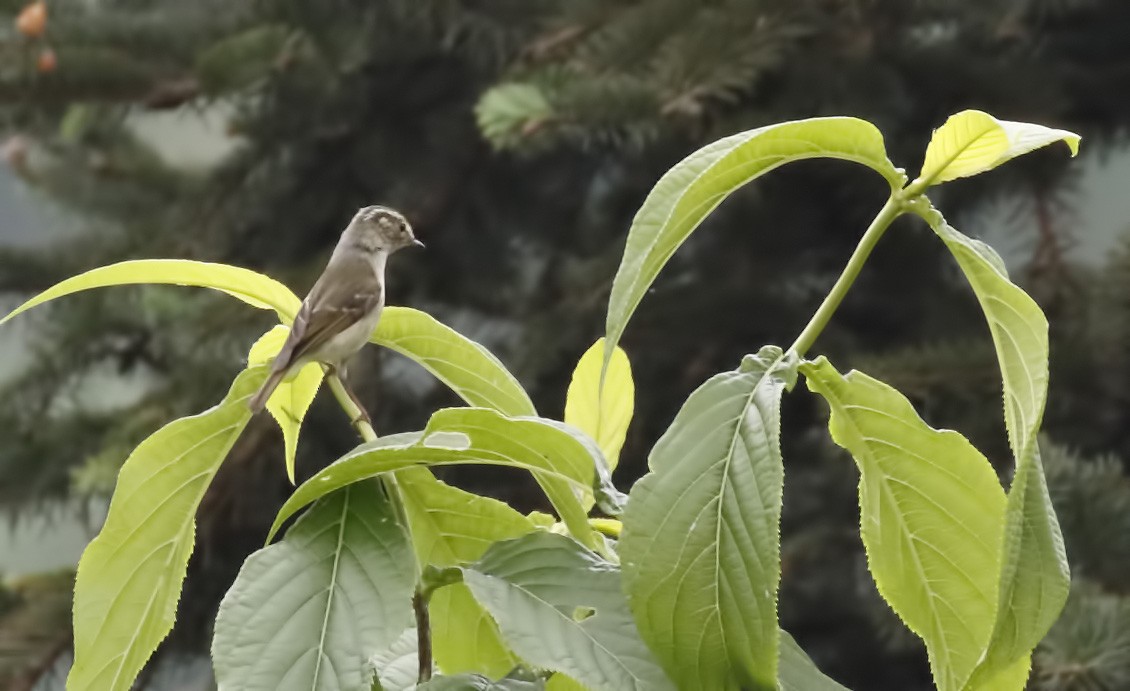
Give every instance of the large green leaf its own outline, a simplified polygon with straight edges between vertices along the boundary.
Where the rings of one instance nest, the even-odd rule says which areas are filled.
[[[625,589],[641,635],[681,688],[738,689],[774,689],[777,682],[778,629],[775,602],[780,575],[779,534],[783,473],[779,442],[779,407],[782,390],[795,379],[795,361],[790,364],[778,347],[765,347],[755,356],[747,356],[739,370],[715,375],[692,394],[649,456],[650,473],[632,487],[618,550],[623,564]]]
[[[1051,503],[1036,441],[1046,401],[1048,381],[1048,324],[1038,305],[1008,278],[998,257],[984,244],[970,239],[936,218],[933,226],[956,258],[985,312],[1002,372],[1005,421],[1017,468],[1009,491],[999,586],[999,607],[991,645],[975,676],[973,688],[1006,688],[992,682],[998,673],[1020,679],[1017,666],[1027,667],[1027,657],[1058,617],[1069,592],[1070,576],[1060,528]]]
[[[189,557],[193,549],[195,512],[212,478],[251,416],[246,402],[266,377],[266,369],[257,367],[239,375],[221,404],[203,413],[171,422],[141,443],[123,464],[103,528],[85,550],[79,563],[75,587],[74,620],[75,661],[68,678],[68,690],[116,691],[129,689],[138,672],[174,623],[176,608]]]
[[[411,623],[416,574],[409,541],[381,487],[374,481],[353,484],[319,501],[290,528],[282,540],[249,556],[222,602],[216,622],[211,654],[220,691],[355,691],[368,688],[372,677],[369,660],[373,652],[391,645]]]
[[[564,421],[585,433],[597,442],[607,462],[610,471],[615,469],[634,410],[634,387],[630,364],[625,352],[617,346],[611,357],[609,367],[601,382],[601,371],[604,358],[604,338],[598,340],[583,354],[574,371],[568,388],[564,414]]]
[[[384,311],[372,339],[376,343],[402,354],[418,363],[449,387],[471,406],[489,408],[510,416],[536,415],[536,411],[526,392],[504,365],[483,346],[469,339],[425,313],[411,308],[388,306]]]
[[[522,535],[536,529],[531,521],[502,502],[463,491],[439,481],[427,469],[415,468],[397,472],[397,479],[410,525],[419,563],[440,566],[462,565],[477,560],[492,543]],[[496,678],[505,674],[519,662],[501,640],[496,624],[474,599],[463,584],[453,584],[436,591],[430,603],[434,656],[438,665],[448,674],[478,671]]]
[[[451,674],[476,671],[496,676],[504,674],[520,662],[503,639],[495,622],[475,599],[465,584],[458,583],[441,588],[433,594],[429,606],[432,629],[433,654],[437,665],[445,672]]]
[[[281,429],[284,438],[285,464],[288,479],[294,484],[297,443],[303,419],[314,399],[324,376],[323,368],[318,363],[308,363],[294,376],[281,382],[267,401],[266,407]],[[261,337],[251,348],[248,355],[249,366],[267,363],[275,357],[284,344],[290,329],[281,325],[277,325]]]
[[[356,481],[381,474],[420,466],[476,463],[514,467],[531,471],[572,533],[592,548],[601,541],[588,524],[586,512],[578,498],[591,489],[596,461],[587,447],[570,434],[539,418],[509,418],[492,410],[477,408],[450,408],[435,412],[422,435],[397,435],[362,445],[321,471],[297,489],[279,511],[272,529],[272,535],[295,512],[326,494]]]
[[[522,678],[508,677],[495,680],[479,674],[468,673],[455,676],[447,676],[437,677],[415,688],[419,691],[543,691],[546,687],[544,682],[539,678]]]
[[[934,132],[927,149],[922,170],[915,184],[933,185],[964,177],[972,176],[992,169],[1016,157],[1058,141],[1065,141],[1073,156],[1077,154],[1080,137],[1074,133],[1033,124],[998,120],[989,114],[975,110],[967,110],[950,116],[944,124]]]
[[[847,689],[822,673],[803,650],[787,632],[781,629],[780,636],[779,682],[779,691],[847,691]]]
[[[537,532],[492,546],[477,564],[464,568],[465,583],[496,620],[504,636],[518,654],[530,664],[567,674],[595,691],[661,691],[674,688],[638,636],[620,586],[620,574],[617,567],[566,536]]]
[[[284,285],[269,277],[251,270],[227,265],[187,260],[167,259],[127,261],[94,269],[65,280],[42,292],[13,310],[0,324],[29,309],[60,297],[95,288],[134,284],[168,284],[212,288],[229,294],[255,307],[275,310],[285,323],[292,321],[300,305],[300,300]]]
[[[993,628],[1005,506],[1004,493],[988,461],[957,432],[935,430],[922,421],[906,398],[890,387],[858,371],[842,375],[823,357],[800,365],[809,388],[827,401],[831,410],[830,428],[834,440],[851,453],[860,469],[861,532],[871,572],[880,593],[911,630],[924,640],[938,691],[954,691],[963,688],[981,657]]]
[[[606,325],[605,368],[633,312],[667,261],[710,212],[735,190],[750,181],[788,162],[813,158],[835,158],[859,163],[877,170],[895,190],[904,179],[887,158],[881,133],[870,122],[848,117],[829,117],[781,123],[729,136],[696,151],[669,170],[653,188],[633,220],[622,260],[612,287]]]
[[[418,645],[417,630],[414,626],[404,630],[398,638],[390,645],[373,654],[369,661],[369,670],[376,678],[377,684],[373,686],[372,691],[411,691],[416,688],[419,672]]]
[[[427,469],[411,469],[397,473],[397,480],[411,527],[412,536],[420,563],[438,566],[451,566],[469,563],[478,559],[493,542],[520,536],[536,528],[528,518],[501,501],[467,492],[438,480]]]

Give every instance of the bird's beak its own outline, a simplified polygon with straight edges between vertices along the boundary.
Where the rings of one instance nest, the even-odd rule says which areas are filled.
[[[424,248],[425,244],[418,239],[413,238],[413,245],[420,248]]]

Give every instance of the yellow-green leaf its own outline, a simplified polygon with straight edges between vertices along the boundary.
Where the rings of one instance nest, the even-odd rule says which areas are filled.
[[[413,359],[450,388],[471,406],[489,408],[510,416],[536,415],[536,411],[527,393],[501,362],[483,346],[467,338],[424,312],[406,307],[389,306],[385,308],[371,341]]]
[[[1049,128],[1033,124],[998,120],[989,114],[975,110],[968,110],[953,115],[934,133],[928,146],[919,181],[925,185],[935,185],[959,178],[971,176],[990,170],[1016,157],[1058,141],[1065,141],[1073,155],[1077,154],[1080,136],[1069,131]]]
[[[0,321],[2,323],[27,310],[60,297],[95,288],[119,285],[146,284],[166,284],[212,288],[227,293],[257,308],[274,310],[283,322],[290,323],[302,302],[286,286],[267,276],[251,270],[222,264],[172,259],[152,259],[127,261],[94,269],[67,279],[47,289],[21,305]]]
[[[502,639],[497,624],[476,600],[464,583],[457,583],[445,586],[434,593],[429,606],[435,662],[445,674],[456,674],[466,672],[478,672],[496,678],[506,674],[520,662]]]
[[[594,550],[603,542],[587,522],[587,514],[579,498],[592,488],[597,460],[586,445],[551,421],[527,417],[509,418],[493,410],[480,408],[449,408],[435,412],[423,433],[392,435],[358,447],[298,487],[280,510],[271,531],[275,532],[287,518],[305,506],[330,492],[365,478],[427,465],[474,464],[505,465],[531,472],[575,538]]]
[[[600,338],[581,357],[574,371],[567,394],[564,417],[564,421],[582,431],[595,440],[603,453],[610,470],[615,469],[634,410],[634,387],[630,364],[626,353],[616,346],[601,386],[601,370],[604,359],[604,339]]]
[[[860,469],[861,533],[871,572],[880,593],[911,630],[924,640],[938,691],[963,690],[991,637],[995,618],[1006,496],[990,464],[966,439],[954,431],[932,429],[917,414],[908,400],[894,389],[856,370],[842,376],[824,357],[800,365],[809,388],[827,401],[832,412],[829,425],[834,441],[849,451]]]
[[[441,482],[427,469],[413,468],[399,471],[396,476],[408,518],[419,563],[439,566],[456,566],[476,561],[493,542],[519,536],[537,529],[530,520],[502,502],[467,492]],[[494,678],[503,676],[517,664],[517,659],[502,640],[495,622],[475,600],[463,583],[440,588],[433,596],[429,608],[433,630],[433,645],[436,662],[444,673],[480,672]]]
[[[526,517],[503,502],[468,492],[439,481],[428,469],[412,468],[398,472],[396,476],[410,524],[413,541],[420,563],[443,567],[466,564],[478,559],[493,542],[520,536],[536,529],[535,525]]]
[[[308,363],[294,376],[281,382],[267,401],[266,407],[279,426],[284,438],[286,472],[291,483],[295,483],[295,463],[297,443],[303,419],[314,399],[324,376],[323,368],[316,363]],[[248,360],[249,366],[263,364],[273,359],[281,349],[289,332],[288,326],[277,325],[258,339],[249,351]]]
[[[606,337],[612,346],[616,346],[632,314],[666,263],[712,210],[743,185],[789,162],[817,158],[839,159],[866,165],[882,175],[894,190],[903,184],[905,177],[887,158],[882,134],[872,123],[849,117],[826,117],[779,123],[732,135],[699,149],[671,168],[655,185],[632,221],[621,263],[613,283],[606,322]],[[614,351],[605,351],[606,366]]]
[[[1021,689],[1027,673],[1029,654],[1054,623],[1066,601],[1070,585],[1070,575],[1060,529],[1048,492],[1037,441],[1047,395],[1049,345],[1047,320],[1035,301],[1009,280],[998,257],[988,246],[965,236],[939,218],[931,218],[932,225],[957,260],[984,311],[995,346],[1002,374],[1005,423],[1017,467],[1009,490],[999,584],[997,618],[991,642],[971,682],[970,689]],[[1019,684],[1005,687],[1001,679],[1020,678]]]
[[[125,691],[173,624],[180,590],[194,542],[194,518],[203,495],[224,458],[250,419],[247,401],[267,375],[261,366],[241,373],[222,402],[204,413],[171,422],[141,443],[123,464],[103,528],[88,546],[80,559],[75,587],[74,626],[75,659],[66,684],[71,691]]]

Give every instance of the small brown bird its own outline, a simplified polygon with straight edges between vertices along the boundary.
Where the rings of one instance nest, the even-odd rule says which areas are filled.
[[[359,209],[343,233],[324,271],[304,300],[283,346],[273,363],[270,375],[249,403],[252,412],[259,412],[280,383],[310,362],[322,362],[336,371],[367,342],[379,321],[385,303],[384,284],[385,267],[389,255],[404,247],[424,245],[414,236],[411,226],[400,213],[382,206],[370,206]]]

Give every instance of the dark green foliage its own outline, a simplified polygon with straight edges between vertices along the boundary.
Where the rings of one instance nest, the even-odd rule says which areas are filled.
[[[1130,683],[1130,598],[1109,594],[1083,581],[1075,586],[1062,615],[1034,656],[1036,671],[1032,685],[1041,691],[1097,691],[1126,688]]]

